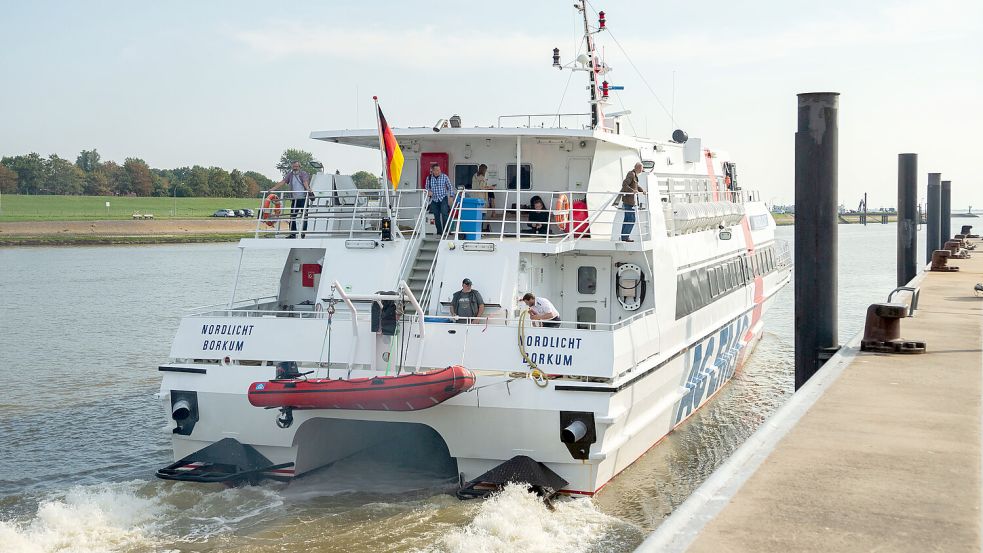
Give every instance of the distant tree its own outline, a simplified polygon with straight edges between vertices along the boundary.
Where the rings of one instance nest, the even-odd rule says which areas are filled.
[[[204,197],[209,196],[209,174],[206,168],[197,165],[192,167],[186,184],[189,191],[189,195],[195,197]]]
[[[250,193],[250,196],[258,196],[259,192],[270,189],[274,185],[274,181],[262,174],[254,171],[246,171],[243,176],[248,179],[252,179],[257,185],[257,190]]]
[[[9,194],[16,194],[18,190],[17,188],[18,174],[13,170],[4,165],[0,165],[0,193]]]
[[[4,157],[0,159],[0,163],[18,174],[18,192],[22,194],[37,194],[44,185],[47,175],[48,168],[44,159],[38,153],[29,153],[31,154],[9,157]]]
[[[352,175],[352,179],[356,187],[362,189],[376,189],[380,188],[380,178],[371,173],[366,171],[358,171]]]
[[[161,174],[152,174],[153,188],[152,195],[156,197],[164,197],[172,195],[172,187],[169,178]]]
[[[151,196],[153,191],[153,179],[148,165],[142,159],[136,158],[126,158],[123,168],[127,176],[130,189],[126,192],[132,192],[139,196]]]
[[[209,195],[216,197],[228,197],[232,196],[232,184],[229,172],[219,167],[212,167],[208,169],[208,179]]]
[[[313,167],[312,162],[317,162],[312,153],[297,149],[290,149],[284,150],[277,167],[283,172],[287,170],[292,162],[297,161],[301,163],[301,168],[311,174],[312,176],[319,171]]]
[[[237,169],[233,169],[230,174],[231,186],[231,192],[234,197],[246,197],[248,194],[248,188],[243,174]]]
[[[91,150],[82,150],[76,160],[75,165],[87,173],[91,173],[99,166],[101,157],[95,149]]]
[[[72,195],[78,195],[83,192],[85,177],[84,171],[70,162],[56,155],[52,154],[47,161],[48,168],[44,191],[51,194]]]
[[[247,190],[246,197],[255,197],[259,195],[261,188],[254,178],[244,175],[243,178]]]
[[[110,195],[112,192],[110,184],[110,180],[108,174],[109,171],[104,164],[100,166],[85,176],[84,187],[84,193],[87,195]]]

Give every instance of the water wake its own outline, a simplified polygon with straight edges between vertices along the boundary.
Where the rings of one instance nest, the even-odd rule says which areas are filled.
[[[530,553],[563,551],[578,552],[624,550],[625,544],[637,541],[638,530],[618,519],[600,512],[589,499],[561,499],[551,512],[535,494],[527,492],[524,486],[510,484],[500,493],[476,505],[477,512],[473,520],[463,528],[453,529],[442,537],[442,550],[454,552],[491,553],[520,551]]]

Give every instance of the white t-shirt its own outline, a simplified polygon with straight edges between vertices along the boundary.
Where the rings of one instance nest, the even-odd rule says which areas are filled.
[[[559,317],[559,313],[554,306],[547,298],[537,297],[533,306],[529,307],[530,314],[538,316],[549,315],[548,319]]]

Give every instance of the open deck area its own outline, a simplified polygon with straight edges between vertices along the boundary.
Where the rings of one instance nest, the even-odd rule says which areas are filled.
[[[906,355],[859,352],[860,335],[849,342],[641,545],[639,551],[743,552],[828,551],[979,551],[981,547],[981,376],[983,361],[983,298],[974,295],[974,285],[983,281],[983,252],[979,248],[972,259],[950,260],[959,272],[927,272],[915,279],[922,290],[916,315],[902,321],[902,337],[927,342],[925,354]]]

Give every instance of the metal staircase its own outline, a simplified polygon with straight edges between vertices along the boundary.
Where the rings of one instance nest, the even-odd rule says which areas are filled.
[[[414,295],[418,298],[422,298],[437,252],[440,241],[439,237],[434,235],[427,235],[422,240],[419,250],[408,275],[406,281]]]

